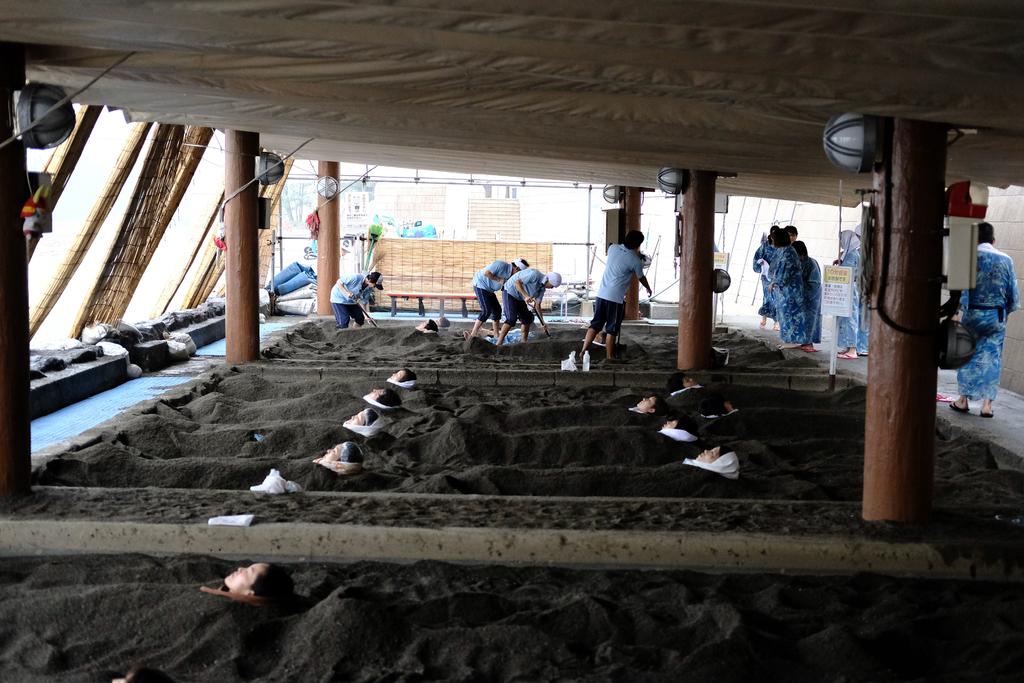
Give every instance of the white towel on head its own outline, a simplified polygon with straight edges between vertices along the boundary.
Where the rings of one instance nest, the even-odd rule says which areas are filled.
[[[374,436],[382,430],[383,426],[382,421],[378,419],[377,421],[370,425],[357,425],[346,421],[342,426],[355,433],[368,438]]]
[[[676,441],[683,442],[694,442],[699,438],[685,430],[669,428],[661,428],[660,433]]]
[[[208,525],[213,526],[232,526],[247,527],[251,525],[254,519],[254,514],[243,514],[239,515],[235,515],[219,516],[213,517],[208,520]]]
[[[722,455],[712,463],[707,463],[701,462],[695,459],[684,459],[683,464],[693,466],[713,472],[731,480],[736,480],[739,476],[739,466],[738,457],[735,452],[729,452]]]
[[[413,388],[416,384],[416,380],[398,381],[394,381],[388,378],[387,382],[405,389],[409,389]]]
[[[264,481],[260,485],[250,486],[250,491],[256,493],[279,494],[301,492],[303,488],[296,483],[285,479],[277,469],[271,469]]]
[[[685,388],[670,393],[670,396],[676,396],[681,394],[689,390],[703,388],[700,384],[689,387],[683,387]]]
[[[634,406],[629,408],[629,411],[640,414],[652,414],[638,408],[638,407]]]
[[[369,394],[362,397],[364,401],[377,408],[388,411],[395,409],[395,406],[389,406],[381,403],[371,398]]]

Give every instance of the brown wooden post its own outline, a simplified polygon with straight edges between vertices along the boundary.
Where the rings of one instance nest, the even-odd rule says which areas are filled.
[[[339,194],[329,200],[319,197],[319,206],[320,228],[318,241],[317,270],[317,315],[328,316],[333,314],[330,298],[331,290],[338,279],[340,268],[340,206],[341,196]],[[318,165],[318,176],[338,178],[340,174],[339,163],[320,161]]]
[[[242,363],[257,360],[259,356],[258,279],[257,184],[253,183],[225,203],[226,279],[226,363]],[[225,131],[225,193],[228,198],[255,177],[255,160],[259,152],[259,133],[241,131]]]
[[[624,207],[626,232],[641,230],[641,215],[642,193],[641,189],[637,187],[626,187],[625,192]],[[639,297],[639,282],[635,276],[631,276],[630,283],[627,290],[624,305],[624,320],[640,320]]]
[[[689,187],[683,199],[683,212],[680,238],[679,281],[679,328],[677,365],[680,370],[709,369],[711,362],[711,347],[713,304],[712,282],[715,222],[714,217],[716,172],[691,170]]]
[[[0,149],[0,226],[0,497],[30,493],[30,443],[28,299],[28,269],[20,210],[28,195],[24,181],[26,170],[25,150],[19,140]],[[25,73],[24,69],[23,46],[0,43],[0,142],[13,135],[13,91],[23,87]]]
[[[896,119],[893,126],[891,149],[878,176],[880,217],[873,244],[875,271],[865,430],[865,454],[862,516],[866,519],[924,523],[930,515],[933,493],[937,371],[933,335],[920,333],[936,328],[941,289],[943,204],[947,127],[941,124]],[[883,263],[884,235],[889,235],[888,264]],[[889,319],[908,331],[896,330],[882,318],[880,305]],[[878,297],[885,279],[884,301]]]

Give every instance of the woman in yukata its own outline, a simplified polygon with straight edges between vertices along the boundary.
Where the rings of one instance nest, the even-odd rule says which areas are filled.
[[[817,352],[813,345],[821,342],[821,271],[817,261],[809,257],[805,243],[801,241],[795,241],[792,246],[800,257],[802,272],[804,295],[804,312],[806,323],[806,335],[804,343],[800,346],[801,350],[807,352]]]
[[[833,264],[852,268],[853,289],[851,317],[837,317],[838,330],[837,337],[838,357],[842,359],[856,360],[858,356],[858,344],[860,340],[863,344],[863,354],[867,355],[867,330],[860,336],[860,311],[861,303],[857,284],[860,271],[860,250],[861,240],[854,230],[843,230],[840,234],[840,257]]]
[[[765,328],[769,318],[776,321],[776,314],[769,295],[770,275],[770,264],[773,259],[775,250],[771,242],[770,235],[781,228],[777,225],[773,225],[770,229],[769,235],[765,237],[753,256],[752,266],[755,273],[759,273],[759,278],[762,286],[763,302],[757,313],[761,316],[760,327]]]
[[[804,312],[804,293],[802,268],[798,254],[791,246],[789,235],[783,230],[774,232],[773,245],[776,250],[773,261],[770,266],[771,280],[769,291],[774,298],[780,329],[781,344],[779,349],[791,349],[798,348],[803,344],[807,334],[807,324]]]

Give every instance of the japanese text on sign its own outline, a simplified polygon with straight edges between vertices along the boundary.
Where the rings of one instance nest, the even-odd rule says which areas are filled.
[[[852,315],[853,293],[853,271],[851,267],[835,266],[827,266],[823,269],[822,296],[822,314],[844,317],[848,317]]]

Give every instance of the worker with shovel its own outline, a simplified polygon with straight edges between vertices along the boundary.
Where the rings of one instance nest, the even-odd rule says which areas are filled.
[[[528,342],[529,331],[536,315],[546,334],[550,335],[547,325],[540,310],[541,303],[546,290],[560,286],[562,281],[561,275],[555,271],[545,274],[534,268],[528,268],[511,275],[506,281],[503,288],[504,310],[504,320],[496,344],[500,346],[511,328],[519,321],[522,325],[522,342]]]
[[[336,329],[344,329],[348,328],[350,320],[360,327],[364,324],[367,315],[361,305],[368,302],[374,288],[383,291],[382,277],[381,273],[375,271],[368,273],[359,273],[351,275],[342,275],[332,289],[330,299],[336,322]]]

